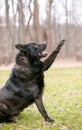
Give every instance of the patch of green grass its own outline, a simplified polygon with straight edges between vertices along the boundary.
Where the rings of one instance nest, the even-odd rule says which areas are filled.
[[[0,124],[0,129],[3,130],[82,130],[82,67],[78,68],[52,68],[48,70],[50,71],[45,72],[45,88],[43,98],[45,107],[48,113],[55,121],[55,123],[53,124],[44,122],[43,118],[42,117],[34,104],[27,108],[17,117],[15,117],[16,122],[17,120],[16,124],[5,124],[7,123]],[[0,86],[3,86],[8,78],[10,71],[8,70],[4,71],[0,71]]]

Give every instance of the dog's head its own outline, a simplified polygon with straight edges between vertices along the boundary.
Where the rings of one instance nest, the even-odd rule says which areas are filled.
[[[17,44],[16,47],[18,49],[23,52],[24,52],[27,57],[38,58],[39,58],[39,59],[47,56],[47,52],[45,50],[47,46],[47,43],[45,42],[41,44],[31,43],[30,43],[23,45],[25,44]]]

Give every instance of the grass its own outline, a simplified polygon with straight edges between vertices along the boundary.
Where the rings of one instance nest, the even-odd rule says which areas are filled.
[[[75,68],[52,68],[47,72],[45,74],[45,88],[43,98],[45,107],[49,115],[54,119],[55,119],[55,123],[53,124],[44,122],[43,118],[42,117],[38,111],[35,105],[32,105],[24,110],[18,117],[15,117],[16,122],[17,120],[16,124],[5,124],[7,123],[0,124],[0,129],[3,130],[82,130],[82,67],[78,68],[79,67]],[[6,81],[7,80],[10,73],[9,69],[5,71],[0,71],[0,86],[3,86]]]

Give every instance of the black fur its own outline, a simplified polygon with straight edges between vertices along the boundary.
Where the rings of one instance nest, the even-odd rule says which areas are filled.
[[[11,117],[19,115],[22,110],[30,105],[30,104],[35,103],[38,108],[38,109],[44,118],[45,121],[53,122],[53,121],[48,115],[45,109],[43,104],[42,97],[44,86],[44,77],[43,72],[47,70],[51,65],[59,52],[61,48],[64,43],[64,39],[63,41],[61,41],[57,47],[52,53],[44,62],[40,61],[40,58],[47,56],[47,53],[43,51],[46,49],[46,43],[40,44],[32,43],[24,45],[20,44],[16,45],[16,48],[19,49],[19,52],[16,58],[16,63],[8,80],[5,85],[1,90],[0,88],[0,122],[10,122],[13,120],[10,120]]]

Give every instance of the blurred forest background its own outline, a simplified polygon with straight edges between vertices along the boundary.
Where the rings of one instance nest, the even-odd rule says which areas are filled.
[[[82,1],[80,0],[76,1],[78,0],[0,0],[0,64],[4,63],[8,63],[13,62],[16,54],[15,44],[19,43],[23,43],[34,42],[40,43],[44,41],[47,41],[48,43],[48,50],[50,54],[56,46],[62,39],[66,39],[66,43],[61,52],[59,56],[59,58],[73,58],[77,60],[82,60],[82,12]]]

